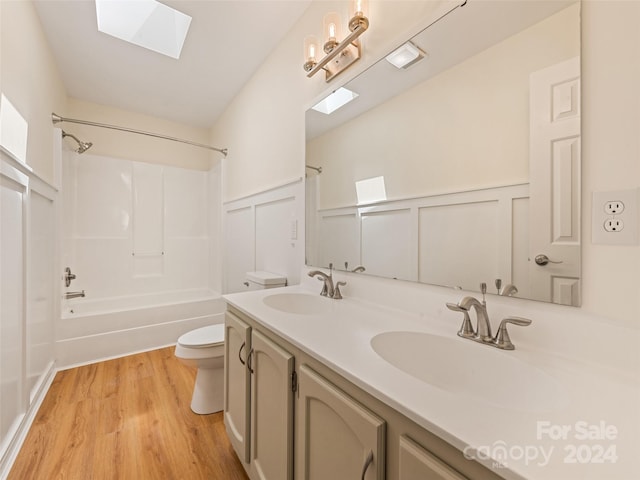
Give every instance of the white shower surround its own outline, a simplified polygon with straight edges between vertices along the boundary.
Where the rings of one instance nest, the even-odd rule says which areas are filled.
[[[62,301],[60,319],[56,325],[55,338],[57,367],[66,368],[173,344],[182,333],[194,328],[224,321],[219,316],[225,308],[219,302],[219,271],[211,267],[217,254],[215,236],[219,234],[219,169],[200,171],[94,155],[66,152],[63,161],[62,268],[69,267],[77,277],[68,288],[61,287],[61,293],[85,291],[86,297]]]

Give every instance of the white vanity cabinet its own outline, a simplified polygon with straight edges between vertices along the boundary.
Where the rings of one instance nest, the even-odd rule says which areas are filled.
[[[430,452],[415,442],[409,437],[402,435],[399,440],[398,476],[399,480],[464,480],[465,478]]]
[[[295,462],[296,468],[296,480],[317,480],[347,478],[352,479],[381,480],[385,479],[385,421],[364,407],[306,365],[302,365],[299,370],[298,377],[299,400],[295,418],[296,428]]]
[[[464,457],[462,452],[406,417],[372,394],[368,393],[304,350],[283,339],[261,323],[229,305],[226,315],[225,371],[225,401],[224,420],[231,443],[252,480],[317,480],[340,479],[389,480],[460,480],[466,478],[477,480],[495,480],[501,478],[478,463]]]
[[[253,328],[252,333],[252,348],[247,363],[251,376],[251,390],[250,477],[255,480],[293,480],[293,408],[294,356]]]
[[[249,320],[227,311],[225,317],[225,331],[224,422],[230,441],[252,480],[293,480],[293,405],[294,357],[249,324]]]
[[[249,325],[228,311],[225,315],[224,398],[224,421],[228,437],[238,456],[242,462],[248,463],[250,459],[250,447],[249,440],[250,426],[249,422],[250,416],[250,373],[246,366],[246,360],[251,348],[251,329]]]

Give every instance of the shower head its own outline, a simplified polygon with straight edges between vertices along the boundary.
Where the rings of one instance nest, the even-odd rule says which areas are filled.
[[[75,136],[71,134],[67,133],[63,130],[62,132],[62,136],[63,138],[67,137],[71,137],[73,139],[78,143],[78,147],[75,151],[80,154],[84,153],[86,151],[92,146],[92,142],[84,142],[80,140]]]

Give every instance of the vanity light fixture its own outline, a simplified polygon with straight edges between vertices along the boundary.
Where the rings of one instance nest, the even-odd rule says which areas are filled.
[[[426,55],[424,51],[409,41],[404,44],[385,57],[387,61],[399,69],[405,69],[421,60]]]
[[[320,44],[314,36],[306,36],[304,43],[304,61],[303,68],[307,73],[307,77],[311,77],[321,70],[325,70],[325,80],[328,82],[359,59],[361,55],[361,45],[358,38],[369,26],[369,21],[366,16],[368,0],[353,0],[350,10],[350,19],[348,25],[350,34],[340,41],[340,16],[333,11],[324,17],[323,26],[325,40],[321,49],[326,53],[325,57],[318,61],[317,56],[320,50]]]

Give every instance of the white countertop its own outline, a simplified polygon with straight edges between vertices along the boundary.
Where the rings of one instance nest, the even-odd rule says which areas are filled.
[[[228,303],[420,425],[507,479],[612,479],[631,480],[640,478],[640,387],[634,377],[612,369],[557,355],[514,341],[517,350],[506,352],[456,337],[463,315],[450,311],[446,321],[435,315],[408,312],[346,297],[342,300],[318,299],[326,303],[325,312],[316,314],[291,314],[269,307],[262,299],[280,293],[303,293],[318,295],[319,289],[311,291],[305,285],[224,295]],[[370,340],[378,334],[393,331],[419,332],[442,336],[467,346],[471,355],[484,355],[489,348],[492,354],[514,356],[515,365],[525,362],[522,381],[506,393],[512,397],[500,405],[470,391],[460,392],[437,388],[393,366],[374,351]],[[537,401],[530,401],[532,396],[540,394],[528,379],[539,376],[548,379],[552,388]],[[424,365],[423,369],[438,369],[440,375],[456,365],[457,358],[443,358],[438,364]],[[504,387],[494,371],[479,371],[473,373]],[[603,335],[602,342],[616,341]]]

